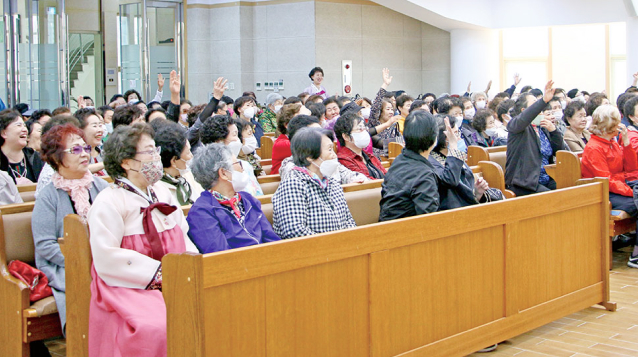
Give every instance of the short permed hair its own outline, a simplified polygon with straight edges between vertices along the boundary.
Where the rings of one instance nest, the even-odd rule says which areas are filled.
[[[163,166],[165,168],[171,167],[171,161],[173,158],[180,159],[183,151],[186,146],[187,137],[186,136],[186,130],[178,124],[167,121],[158,130],[155,135],[155,145],[161,147],[161,151],[160,155]]]
[[[277,129],[280,133],[284,135],[288,133],[286,128],[292,118],[298,113],[301,108],[302,104],[298,103],[293,104],[285,104],[277,115]]]
[[[228,147],[219,143],[211,143],[199,149],[192,160],[191,170],[195,179],[205,190],[209,190],[216,185],[219,178],[219,170],[224,169],[228,171],[232,171],[232,167],[231,163],[232,153]]]
[[[487,120],[490,116],[494,116],[494,114],[491,110],[487,109],[479,109],[473,118],[472,123],[473,128],[475,129],[480,133],[484,132],[486,129],[487,124]]]
[[[52,117],[53,116],[51,112],[47,109],[41,109],[33,112],[32,116],[31,114],[31,119],[38,121],[43,117],[46,116]]]
[[[356,114],[351,112],[343,115],[338,118],[334,126],[335,135],[341,147],[345,147],[346,143],[343,137],[343,133],[349,137],[354,127],[358,125],[363,119]]]
[[[61,114],[52,117],[42,128],[42,135],[43,135],[53,128],[59,125],[71,124],[79,128],[81,123],[76,118],[69,114]]]
[[[291,119],[289,123],[287,128],[289,140],[292,140],[297,131],[301,129],[309,126],[313,124],[319,124],[319,120],[316,116],[301,115],[297,115]]]
[[[295,135],[291,142],[291,150],[293,157],[293,161],[297,166],[304,167],[308,167],[311,163],[306,159],[309,157],[314,160],[318,159],[321,155],[321,145],[324,136],[329,138],[332,142],[333,138],[332,131],[318,128],[301,128]]]
[[[636,112],[636,107],[638,104],[638,96],[633,96],[633,97],[626,101],[624,105],[624,112],[626,117],[633,116],[638,116],[638,112]]]
[[[116,128],[112,134],[110,134],[102,152],[105,169],[112,178],[118,178],[127,177],[126,171],[122,166],[123,161],[127,159],[134,159],[137,153],[137,145],[142,137],[146,135],[153,138],[154,134],[152,127],[145,123],[137,123],[130,126],[126,125],[122,125]]]
[[[312,79],[316,72],[321,72],[322,75],[324,75],[324,72],[321,67],[314,67],[309,73],[309,78]]]
[[[564,111],[564,121],[568,127],[570,125],[568,119],[573,117],[576,113],[582,109],[585,109],[585,105],[586,104],[581,101],[571,101],[567,106]]]
[[[234,120],[230,116],[226,115],[216,115],[209,118],[205,121],[200,130],[199,137],[200,135],[200,140],[204,145],[222,141],[230,134],[229,125],[235,125]]]
[[[58,171],[60,165],[62,165],[65,153],[66,147],[65,148],[67,138],[71,135],[76,135],[83,138],[84,134],[77,126],[69,123],[62,125],[57,125],[41,137],[41,150],[40,154],[42,159],[46,162],[56,171]]]
[[[112,119],[113,127],[114,129],[120,126],[127,126],[131,124],[135,118],[139,117],[143,114],[141,109],[134,105],[125,105],[119,107],[115,109]]]
[[[76,111],[73,116],[79,120],[80,126],[81,129],[85,129],[88,124],[88,118],[93,115],[97,116],[97,112],[92,108],[81,108]]]
[[[599,136],[612,133],[614,128],[620,123],[621,119],[619,110],[615,107],[611,105],[600,105],[594,112],[592,118],[592,122],[588,130],[593,134]]]

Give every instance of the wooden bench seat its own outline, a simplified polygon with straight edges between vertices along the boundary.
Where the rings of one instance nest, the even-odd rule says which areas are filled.
[[[506,146],[488,147],[488,148],[477,146],[469,146],[467,156],[467,165],[472,166],[478,165],[477,164],[482,161],[491,161],[496,163],[502,168],[503,172],[505,171],[506,161]]]
[[[598,303],[613,311],[616,305],[609,302],[608,237],[607,181],[503,201],[359,227],[351,229],[206,255],[170,254],[163,258],[164,295],[167,307],[168,333],[168,356],[201,356],[332,355],[345,356],[394,355],[460,356],[469,354],[487,345],[502,341]],[[251,335],[251,344],[236,337]]]
[[[0,282],[0,311],[2,311],[0,322],[0,356],[29,356],[29,343],[35,341],[61,336],[62,332],[54,298],[49,297],[33,303],[29,302],[29,290],[26,285],[9,274],[7,264],[13,260],[19,260],[35,266],[35,250],[31,227],[31,219],[34,202],[0,206],[0,270],[1,275]]]

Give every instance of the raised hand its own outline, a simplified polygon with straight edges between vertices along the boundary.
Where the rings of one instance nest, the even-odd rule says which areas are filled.
[[[86,102],[83,96],[78,96],[77,101],[78,105],[78,109],[81,109],[86,107]]]
[[[492,82],[492,81],[491,79],[488,83],[487,87],[485,91],[486,95],[488,93],[491,88]]]
[[[390,76],[390,73],[388,68],[383,68],[382,72],[383,76],[383,83],[382,87],[383,89],[387,89],[391,83],[393,78],[394,77]]]
[[[621,136],[623,141],[623,146],[628,146],[630,143],[628,136],[628,132],[627,127],[623,124],[619,124],[618,128],[618,132]]]
[[[514,85],[517,86],[519,85],[522,79],[519,74],[520,73],[516,73],[514,76]]]
[[[163,91],[163,87],[164,87],[165,80],[162,74],[160,73],[158,73],[158,82],[157,80],[158,87],[158,91]]]
[[[471,93],[471,81],[470,81],[467,88],[466,92],[469,93]]]
[[[632,84],[634,87],[638,85],[638,73],[637,71],[634,75],[633,73],[633,84]]]
[[[457,148],[458,143],[458,139],[452,129],[448,118],[446,118],[448,117],[444,118],[445,128],[445,133],[448,143],[448,148]]]
[[[171,93],[179,93],[181,88],[180,75],[174,70],[172,70],[170,74],[169,87]]]
[[[221,100],[227,87],[226,88],[227,81],[222,77],[220,77],[214,82],[213,95],[217,100]]]
[[[549,103],[549,102],[554,96],[555,92],[555,88],[553,88],[554,84],[553,80],[549,80],[546,85],[545,88],[543,99],[546,102],[544,103]]]

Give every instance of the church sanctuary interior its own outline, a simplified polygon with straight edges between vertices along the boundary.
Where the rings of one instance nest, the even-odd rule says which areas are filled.
[[[337,357],[506,356],[529,357],[638,357],[638,0],[342,0],[0,0],[0,261],[0,357]]]

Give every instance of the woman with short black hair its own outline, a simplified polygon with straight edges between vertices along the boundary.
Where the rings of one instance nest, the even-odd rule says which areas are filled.
[[[380,221],[385,221],[428,213],[435,212],[439,209],[439,197],[436,173],[433,166],[428,160],[430,153],[436,145],[439,132],[435,118],[430,113],[423,111],[415,111],[406,118],[404,131],[405,147],[401,154],[396,158],[386,175],[382,188],[382,197],[380,203]]]
[[[336,155],[333,150],[333,137],[331,131],[317,128],[304,128],[298,131],[293,138],[291,145],[295,166],[284,181],[280,184],[272,199],[274,212],[273,214],[274,230],[282,239],[292,238],[356,227],[339,182],[330,178],[338,168],[339,164]]]
[[[0,170],[6,171],[12,178],[17,185],[22,184],[31,184],[37,182],[41,171],[44,164],[40,157],[39,153],[27,149],[28,131],[23,119],[19,113],[11,109],[8,109],[0,112]]]
[[[315,67],[309,72],[309,77],[312,82],[310,86],[304,89],[304,93],[308,93],[310,96],[315,95],[319,95],[324,99],[328,98],[328,92],[321,84],[324,78],[324,73],[321,67]]]
[[[340,146],[337,155],[340,163],[350,170],[364,175],[369,179],[383,179],[387,171],[378,159],[373,155],[368,155],[364,150],[370,143],[370,135],[363,119],[354,113],[346,113],[338,119],[335,125],[334,130]]]
[[[591,138],[591,133],[586,129],[587,121],[586,104],[580,101],[573,101],[565,107],[564,120],[567,125],[564,135],[564,142],[568,145],[570,150],[574,152],[580,152],[584,150],[586,145]]]

